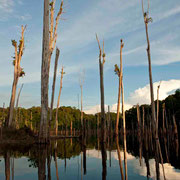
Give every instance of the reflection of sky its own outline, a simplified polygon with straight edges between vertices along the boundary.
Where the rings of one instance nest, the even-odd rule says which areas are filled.
[[[58,169],[59,179],[68,180],[75,179],[81,179],[81,155],[66,160],[66,170],[65,167],[65,161],[63,160],[57,159],[58,165]],[[94,149],[90,150],[87,150],[87,174],[82,176],[84,180],[98,180],[102,178],[102,167],[101,152]],[[29,167],[30,163],[26,157],[23,157],[18,159],[14,159],[15,175],[15,179],[22,180],[26,179],[27,180],[34,179],[38,179],[38,169],[36,168]],[[128,174],[128,178],[137,180],[146,179],[147,169],[145,163],[143,158],[142,160],[142,166],[139,165],[139,160],[127,152]],[[117,151],[111,151],[111,167],[110,166],[110,152],[107,150],[107,180],[117,180],[121,179]],[[180,170],[175,169],[169,164],[164,164],[166,176],[166,180],[180,180]],[[155,163],[153,159],[149,160],[151,176],[152,179],[156,179]],[[1,162],[0,163],[0,179],[5,179],[4,159],[0,158]],[[56,172],[55,167],[54,158],[52,158],[51,169],[51,174],[52,180],[56,178]],[[160,164],[160,169],[161,179],[163,179],[162,168]],[[121,150],[121,157],[123,160],[124,155]]]

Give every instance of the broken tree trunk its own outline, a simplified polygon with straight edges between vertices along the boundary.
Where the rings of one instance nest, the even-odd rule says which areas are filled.
[[[16,44],[18,43],[14,40],[12,40],[12,45],[14,46],[15,50],[15,56],[13,61],[14,69],[14,78],[12,88],[11,97],[10,101],[9,110],[8,119],[6,121],[6,126],[8,127],[12,126],[13,120],[14,107],[15,101],[16,91],[19,78],[20,77],[24,76],[25,74],[23,70],[20,66],[20,64],[24,50],[24,31],[25,33],[26,25],[24,28],[22,25],[21,30],[22,28],[21,34],[21,38],[19,42],[19,45]]]
[[[55,126],[55,131],[57,137],[58,131],[58,110],[60,102],[60,98],[62,89],[62,85],[63,75],[65,74],[63,66],[62,67],[61,73],[60,86],[59,94],[58,98],[56,112]]]
[[[104,94],[104,72],[103,74],[105,60],[104,45],[104,40],[103,43],[103,54],[102,51],[99,40],[97,34],[96,35],[96,39],[98,43],[99,51],[99,63],[100,79],[100,86],[101,102],[101,138],[104,143],[106,142],[106,130],[105,115],[105,109]],[[101,56],[103,57],[103,61],[102,63]]]

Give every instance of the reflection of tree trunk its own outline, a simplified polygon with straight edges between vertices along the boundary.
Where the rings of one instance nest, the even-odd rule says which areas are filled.
[[[59,180],[58,171],[57,157],[57,140],[55,143],[55,162],[56,174],[57,180]]]
[[[47,160],[48,174],[48,180],[51,180],[51,147],[50,144],[47,148]]]
[[[65,173],[66,171],[66,139],[64,137],[64,152],[65,164],[64,163],[65,167]]]
[[[46,178],[46,150],[45,146],[39,145],[38,154],[38,179],[41,180],[45,180]]]
[[[124,102],[124,91],[123,82],[123,78],[122,81],[122,85],[121,83],[122,88],[122,92],[121,90],[122,96],[122,107],[123,121],[123,131],[124,145],[124,159],[125,173],[125,179],[127,180],[128,179],[127,170],[127,160],[126,151],[127,153],[126,144],[126,126],[125,117]]]
[[[5,162],[5,172],[6,180],[10,180],[10,153],[7,151],[4,156]]]
[[[107,170],[106,162],[107,158],[106,149],[105,143],[102,142],[101,144],[101,148],[102,160],[102,180],[106,180]]]
[[[14,180],[14,157],[12,157],[11,160],[11,170],[12,172],[11,171],[12,175],[12,180]]]
[[[83,165],[84,171],[84,175],[86,175],[86,137],[84,137],[83,140]]]
[[[116,140],[117,152],[119,161],[120,171],[121,175],[121,179],[124,180],[124,176],[122,163],[121,158],[120,149],[119,142],[119,138],[120,137],[116,136]]]

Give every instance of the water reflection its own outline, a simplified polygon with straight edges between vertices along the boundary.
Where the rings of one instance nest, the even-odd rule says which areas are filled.
[[[114,180],[123,178],[124,152],[122,148],[123,137],[119,137],[119,139],[113,139],[113,137],[109,138],[109,142],[101,144],[94,136],[85,138],[81,141],[77,139],[63,139],[51,142],[50,146],[35,145],[30,147],[24,146],[0,146],[0,179],[7,179],[5,180],[16,179],[20,180],[29,179],[49,180],[60,179],[78,179],[91,180],[89,179],[97,180],[101,179]],[[150,135],[145,133],[140,143],[136,135],[132,133],[127,138],[127,155],[128,179],[163,179],[163,172],[161,164],[156,164],[155,158],[154,145],[151,140]],[[166,179],[180,180],[180,168],[179,147],[177,151],[177,141],[172,142],[172,137],[168,137],[167,141],[160,137],[160,141],[162,149],[162,154],[164,161],[164,166],[166,174]],[[139,161],[141,158],[141,167]],[[139,146],[142,149],[139,151]],[[157,165],[159,167],[157,172]]]

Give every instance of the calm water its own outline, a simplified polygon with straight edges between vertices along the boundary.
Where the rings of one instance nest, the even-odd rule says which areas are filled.
[[[106,147],[106,153],[102,157],[102,153],[99,141],[94,136],[81,143],[78,139],[70,139],[53,141],[49,147],[35,145],[30,147],[18,146],[2,146],[0,150],[0,179],[15,179],[19,180],[42,179],[50,179],[77,180],[81,179],[88,180],[96,180],[103,179],[112,180],[121,179],[118,155],[117,152],[117,145],[114,139],[109,137]],[[133,135],[128,137],[127,138],[127,146],[128,150],[127,155],[128,179],[136,180],[151,179],[157,179],[157,169],[155,165],[153,146],[149,143],[142,142],[141,144]],[[165,147],[163,144],[163,140],[161,140],[162,151],[164,162],[165,173],[166,179],[173,180],[180,180],[180,169],[179,149],[175,148],[176,143],[172,144],[168,140]],[[124,155],[122,145],[122,140],[120,139],[119,143],[121,151],[122,164],[124,165]],[[159,179],[163,179],[162,167],[159,163]],[[142,154],[141,158],[138,157]]]

